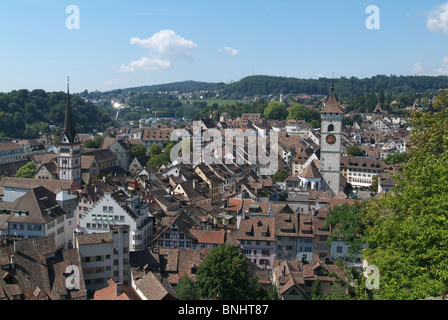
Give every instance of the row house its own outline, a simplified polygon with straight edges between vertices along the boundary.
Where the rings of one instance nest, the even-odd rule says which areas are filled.
[[[173,130],[174,129],[162,128],[147,128],[143,130],[143,131],[141,139],[142,143],[147,147],[148,151],[152,145],[159,145],[162,147],[169,143],[171,138],[171,134]]]
[[[153,240],[151,244],[151,248],[170,248],[191,249],[210,248],[218,246],[225,243],[225,238],[226,234],[224,230],[208,230],[206,221],[204,221],[193,212],[193,207],[188,207],[179,212],[175,217],[165,217],[162,223],[163,229]]]
[[[262,269],[272,269],[275,257],[275,234],[274,223],[275,225],[274,217],[257,217],[239,216],[238,228],[231,236],[234,240],[241,253],[246,256],[249,260]]]
[[[330,295],[335,285],[342,291],[347,291],[342,281],[346,281],[346,276],[341,268],[336,264],[330,261],[315,261],[308,263],[303,263],[299,261],[283,260],[277,259],[275,262],[272,274],[272,280],[278,291],[282,300],[308,300],[312,298],[312,290],[314,282],[319,281],[321,286],[323,295]],[[329,275],[334,273],[335,277]]]

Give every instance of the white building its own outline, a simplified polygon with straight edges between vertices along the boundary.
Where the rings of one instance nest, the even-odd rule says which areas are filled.
[[[108,232],[92,234],[80,234],[76,233],[73,235],[75,246],[78,249],[86,288],[89,291],[94,291],[103,288],[107,286],[107,281],[112,278],[115,282],[127,285],[131,285],[131,277],[129,257],[130,248],[129,237],[130,230],[128,225],[116,225],[109,228]]]
[[[103,197],[88,211],[79,219],[79,229],[84,234],[88,234],[104,232],[109,232],[110,226],[121,225],[128,225],[130,229],[129,235],[130,251],[146,250],[148,248],[153,236],[153,217],[149,212],[147,203],[143,201],[141,197],[137,196],[132,196],[123,190],[118,190],[112,194],[106,192]]]
[[[39,187],[31,190],[22,197],[19,198],[11,208],[11,213],[7,221],[9,236],[13,238],[20,238],[27,239],[33,237],[37,237],[54,236],[57,249],[61,248],[68,249],[71,244],[73,231],[75,230],[75,221],[74,209],[76,205],[73,198],[62,192],[56,196],[54,193],[43,187]]]

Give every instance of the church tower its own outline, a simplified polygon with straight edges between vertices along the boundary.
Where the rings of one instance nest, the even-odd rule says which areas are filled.
[[[59,179],[73,181],[80,187],[82,183],[81,180],[81,142],[75,130],[72,115],[70,103],[69,82],[68,78],[67,87],[67,94],[66,111],[64,124],[64,128],[59,141],[57,145],[58,149],[58,157],[57,162]]]
[[[331,93],[325,106],[321,112],[321,131],[320,154],[320,172],[322,176],[322,189],[332,191],[333,195],[337,195],[340,191],[340,175],[341,149],[343,113],[333,91],[335,90],[332,85]]]

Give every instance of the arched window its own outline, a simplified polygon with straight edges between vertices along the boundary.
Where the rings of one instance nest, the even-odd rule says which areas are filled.
[[[334,125],[332,124],[331,123],[328,127],[328,132],[333,132],[334,130]]]
[[[307,184],[308,189],[312,189],[312,186],[310,180]]]

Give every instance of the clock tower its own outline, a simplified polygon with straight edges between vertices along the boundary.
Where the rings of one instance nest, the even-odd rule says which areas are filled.
[[[67,99],[64,126],[60,139],[57,145],[59,154],[57,161],[59,180],[68,180],[73,181],[80,187],[82,186],[81,171],[81,142],[75,130],[74,124],[73,122],[70,101],[69,85],[67,82]]]
[[[322,178],[322,189],[327,190],[331,190],[334,196],[340,192],[340,174],[341,150],[342,128],[342,120],[344,114],[336,98],[332,87],[332,91],[324,107],[321,112],[321,131],[320,154],[320,171]]]

